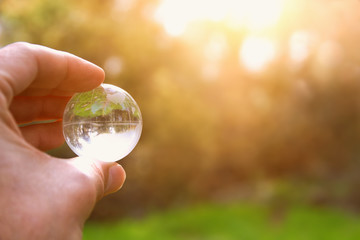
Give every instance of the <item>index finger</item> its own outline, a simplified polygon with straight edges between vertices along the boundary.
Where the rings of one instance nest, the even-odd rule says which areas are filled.
[[[32,96],[71,96],[76,92],[87,91],[96,87],[102,83],[104,79],[104,73],[102,69],[87,61],[68,53],[51,49],[43,46],[20,42],[8,45],[0,50],[0,90],[6,98],[8,105],[12,98],[17,95]]]

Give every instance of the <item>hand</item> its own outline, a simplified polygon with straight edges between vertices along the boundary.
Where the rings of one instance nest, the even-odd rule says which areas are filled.
[[[0,190],[0,240],[17,239],[81,239],[83,224],[91,212],[96,202],[105,195],[118,190],[122,185],[125,179],[125,173],[122,167],[115,163],[105,163],[91,159],[77,158],[67,160],[54,158],[41,151],[59,146],[63,143],[61,120],[66,103],[75,92],[88,91],[100,85],[104,78],[104,72],[98,67],[71,54],[54,50],[41,46],[24,43],[15,43],[0,49]],[[38,124],[19,128],[17,124],[46,119],[57,119],[54,123]]]

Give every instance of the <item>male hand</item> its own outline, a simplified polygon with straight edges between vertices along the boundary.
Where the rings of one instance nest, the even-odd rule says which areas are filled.
[[[66,103],[74,93],[91,90],[101,84],[104,78],[104,72],[98,67],[71,54],[54,50],[41,46],[24,43],[15,43],[0,49],[0,224],[0,240],[14,239],[18,240],[25,239],[47,240],[58,239],[81,239],[83,224],[91,212],[96,202],[105,195],[118,190],[122,185],[125,179],[125,173],[122,167],[115,163],[104,163],[96,160],[80,158],[68,159],[60,159],[52,157],[41,151],[59,146],[64,142],[62,131],[61,120]],[[47,119],[56,119],[53,123],[31,125],[18,128],[18,124]]]

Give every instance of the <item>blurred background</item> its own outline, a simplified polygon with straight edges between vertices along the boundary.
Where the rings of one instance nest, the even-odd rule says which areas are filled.
[[[0,0],[0,46],[17,41],[26,41],[73,53],[102,67],[106,73],[106,81],[127,90],[135,99],[142,110],[144,125],[142,137],[132,153],[120,161],[127,173],[127,180],[122,190],[101,200],[96,207],[85,229],[85,239],[148,239],[150,235],[155,239],[273,239],[360,239],[360,85],[360,2],[355,0],[132,0]],[[73,153],[65,145],[49,154],[65,158],[74,157]]]

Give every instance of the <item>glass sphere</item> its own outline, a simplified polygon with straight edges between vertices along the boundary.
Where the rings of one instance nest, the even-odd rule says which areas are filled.
[[[128,93],[122,89],[113,85],[107,84],[101,84],[100,86],[90,91],[76,94],[68,102],[64,112],[63,121],[63,133],[66,141],[70,148],[79,156],[86,156],[97,159],[102,161],[111,162],[119,160],[123,158],[131,152],[137,143],[140,137],[142,129],[142,118],[140,110],[134,99]]]

